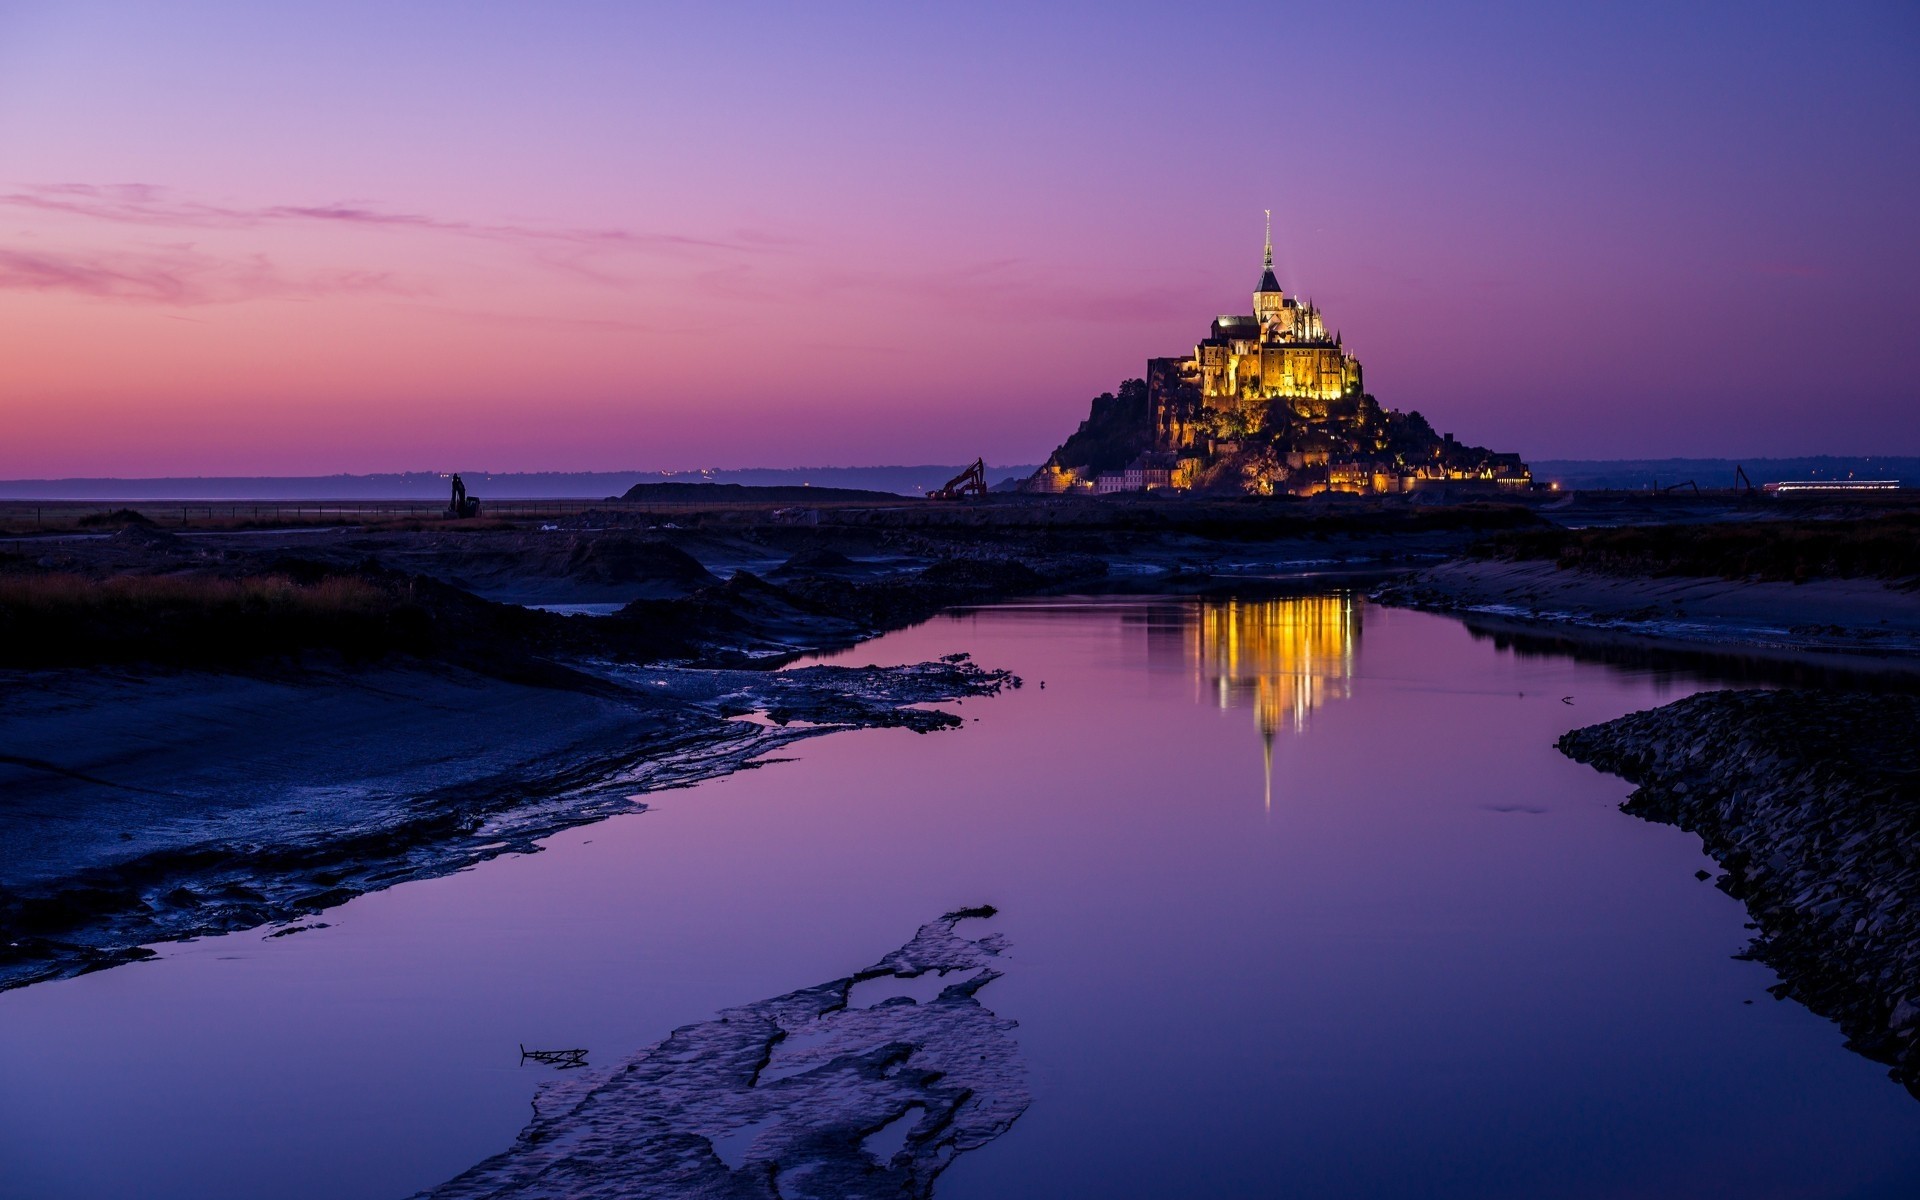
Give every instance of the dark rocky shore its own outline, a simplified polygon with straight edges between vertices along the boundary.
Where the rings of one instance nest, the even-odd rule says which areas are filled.
[[[1558,743],[1563,753],[1639,785],[1623,810],[1695,832],[1725,871],[1718,885],[1747,905],[1757,930],[1749,953],[1781,976],[1774,995],[1794,999],[1839,1023],[1857,1052],[1890,1066],[1892,1076],[1920,1098],[1920,696],[1795,691],[1717,691],[1566,734]]]

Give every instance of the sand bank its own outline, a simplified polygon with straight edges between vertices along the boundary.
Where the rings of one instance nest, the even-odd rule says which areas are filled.
[[[1628,577],[1557,567],[1551,562],[1466,559],[1445,563],[1377,590],[1376,600],[1456,614],[1485,629],[1532,630],[1592,641],[1782,657],[1854,668],[1920,674],[1920,592],[1906,591],[1874,579],[1825,579],[1796,584],[1682,576]]]

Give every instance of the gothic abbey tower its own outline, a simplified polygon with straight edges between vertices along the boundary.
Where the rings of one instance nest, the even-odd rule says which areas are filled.
[[[1182,428],[1191,425],[1197,404],[1213,411],[1251,413],[1252,407],[1283,399],[1301,417],[1320,421],[1354,407],[1364,392],[1360,362],[1345,351],[1339,334],[1328,335],[1319,308],[1286,294],[1275,275],[1269,209],[1262,275],[1252,298],[1253,314],[1217,316],[1191,357],[1149,360],[1147,380],[1156,418],[1168,445],[1184,445],[1191,439]]]

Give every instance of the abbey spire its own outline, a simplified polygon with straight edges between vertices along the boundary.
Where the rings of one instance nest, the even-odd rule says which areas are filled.
[[[1287,301],[1273,271],[1273,251],[1271,233],[1271,210],[1266,210],[1266,230],[1263,275],[1253,297],[1254,318],[1260,325],[1264,339],[1278,339],[1290,326],[1288,319],[1288,306],[1291,302]]]
[[[1256,313],[1260,310],[1259,295],[1270,293],[1279,296],[1282,291],[1273,271],[1273,249],[1271,235],[1271,209],[1264,210],[1266,218],[1266,230],[1263,266],[1263,274],[1256,290]]]

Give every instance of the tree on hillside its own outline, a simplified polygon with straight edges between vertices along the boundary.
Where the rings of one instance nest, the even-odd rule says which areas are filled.
[[[1153,432],[1146,385],[1143,379],[1130,379],[1123,382],[1116,393],[1103,393],[1091,402],[1089,416],[1069,438],[1054,451],[1051,460],[1061,466],[1088,475],[1120,470],[1153,446]]]

